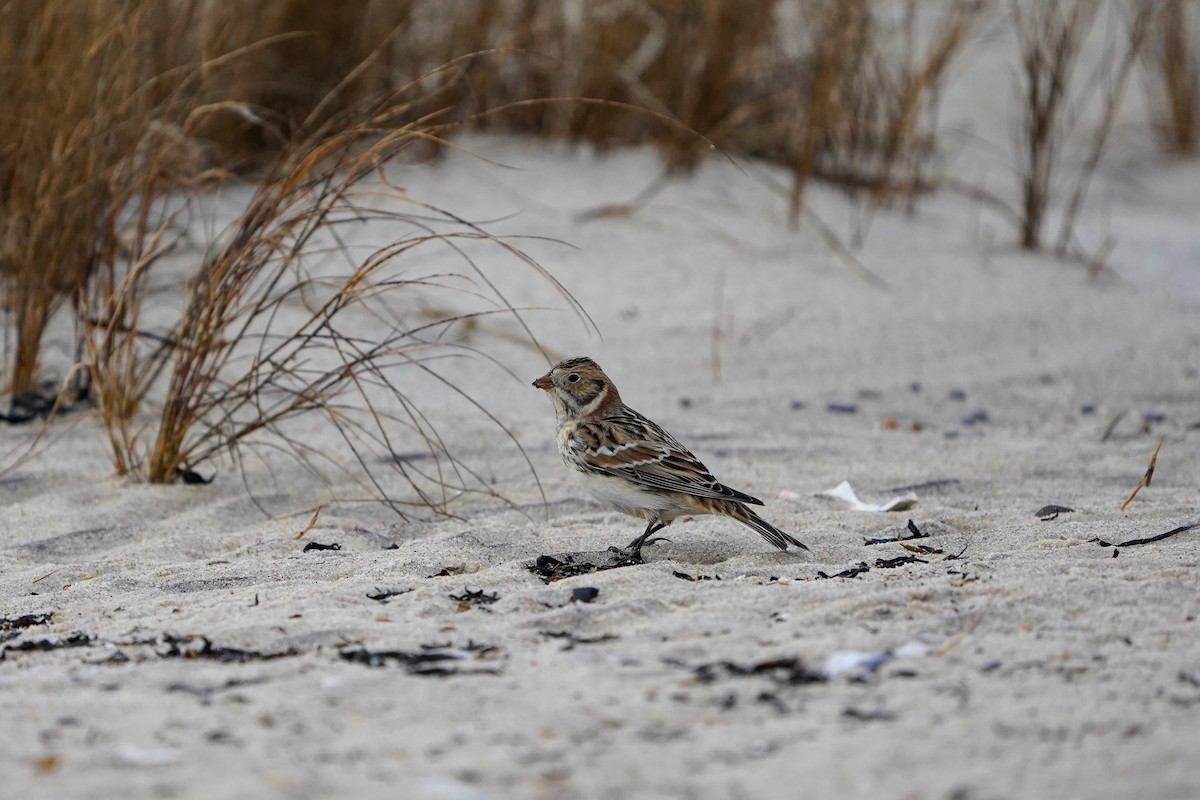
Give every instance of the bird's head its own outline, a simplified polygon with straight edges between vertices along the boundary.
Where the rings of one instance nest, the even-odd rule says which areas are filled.
[[[603,371],[594,361],[586,357],[578,357],[565,360],[554,366],[549,372],[535,380],[532,385],[547,392],[553,401],[559,421],[591,416],[602,409],[620,401],[616,388]]]

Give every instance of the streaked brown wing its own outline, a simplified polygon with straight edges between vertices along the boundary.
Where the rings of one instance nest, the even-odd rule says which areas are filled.
[[[578,426],[571,436],[571,445],[588,467],[598,472],[618,476],[649,489],[662,490],[716,499],[728,499],[761,505],[760,500],[721,484],[691,452],[683,448],[668,435],[668,442],[625,438],[631,430],[630,426],[613,427],[602,423],[586,423]]]

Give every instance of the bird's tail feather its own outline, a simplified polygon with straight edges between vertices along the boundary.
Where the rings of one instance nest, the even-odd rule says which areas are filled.
[[[778,529],[741,504],[731,504],[731,509],[729,515],[738,521],[756,531],[774,546],[781,550],[787,550],[789,544],[803,550],[809,549],[805,544],[792,536]]]

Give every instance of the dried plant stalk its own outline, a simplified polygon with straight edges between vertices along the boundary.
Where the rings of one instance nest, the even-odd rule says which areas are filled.
[[[1041,232],[1049,202],[1052,180],[1063,141],[1067,96],[1081,41],[1095,14],[1096,0],[1075,0],[1069,3],[1012,0],[1011,7],[1020,53],[1023,84],[1023,117],[1019,124],[1020,173],[1022,190],[1020,245],[1028,250],[1041,247]]]

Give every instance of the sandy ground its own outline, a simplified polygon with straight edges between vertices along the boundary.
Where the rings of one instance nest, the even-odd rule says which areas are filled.
[[[412,389],[455,451],[512,503],[468,494],[445,517],[418,510],[404,520],[377,504],[333,504],[297,539],[320,495],[295,465],[251,463],[245,479],[221,462],[213,485],[154,487],[115,481],[97,422],[59,423],[37,457],[0,475],[0,768],[5,797],[451,798],[804,797],[953,798],[1200,796],[1195,746],[1200,689],[1199,529],[1141,545],[1118,545],[1200,522],[1200,246],[1196,167],[1133,166],[1102,178],[1103,209],[1082,220],[1081,237],[1115,234],[1119,245],[1105,271],[1011,250],[1012,229],[973,204],[947,195],[924,203],[916,215],[862,211],[830,191],[814,189],[812,205],[836,231],[862,233],[858,258],[887,285],[869,282],[807,229],[790,231],[769,171],[717,161],[670,186],[636,214],[583,221],[577,212],[631,199],[660,169],[647,152],[598,157],[508,140],[469,140],[492,163],[461,154],[397,175],[411,196],[455,211],[517,241],[575,293],[602,336],[566,310],[564,300],[516,260],[483,248],[480,264],[528,314],[533,329],[555,356],[590,354],[608,370],[629,403],[686,441],[722,480],[766,500],[765,516],[808,543],[811,553],[780,553],[733,523],[705,517],[677,522],[639,565],[546,582],[530,570],[542,555],[604,561],[607,546],[627,544],[641,525],[588,503],[557,459],[550,402],[528,385],[548,364],[499,318],[457,335],[511,371],[477,358],[446,362],[442,373],[481,397],[527,451],[541,489],[517,449],[490,422],[427,385]],[[816,494],[847,479],[870,502],[914,486],[918,502],[905,512],[866,513]],[[462,267],[442,252],[417,251],[412,274]],[[1162,441],[1152,484],[1119,511]],[[27,443],[35,430],[8,428],[4,445]],[[1046,520],[1036,513],[1050,503],[1073,508]],[[319,446],[331,433],[316,426],[304,433]]]

